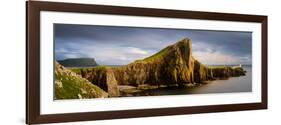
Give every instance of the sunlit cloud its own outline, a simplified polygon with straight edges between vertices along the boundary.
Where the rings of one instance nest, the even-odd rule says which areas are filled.
[[[223,64],[227,65],[241,62],[239,61],[239,57],[232,56],[217,52],[213,53],[208,52],[204,52],[196,51],[198,52],[194,52],[193,55],[197,60],[201,60],[199,61],[204,64],[215,65],[225,65]]]
[[[148,52],[139,48],[133,47],[128,47],[126,48],[129,53],[136,54],[147,55],[148,53]]]
[[[207,42],[199,41],[201,42],[196,41],[198,42],[195,41],[192,48],[193,48],[193,56],[198,60],[204,64],[213,65],[222,65],[241,64],[249,64],[251,63],[251,59],[250,55],[242,55],[238,56],[234,54],[231,54],[223,53],[221,45],[214,45],[210,44]]]
[[[79,44],[80,43],[74,43],[76,44],[71,44],[79,48],[83,48],[84,49],[77,50],[70,49],[68,50],[64,49],[63,51],[61,50],[56,51],[58,55],[60,55],[58,54],[64,55],[65,58],[77,58],[82,57],[95,58],[98,64],[105,65],[124,65],[134,61],[138,59],[144,58],[149,56],[153,54],[153,52],[148,50],[144,50],[140,48],[132,47],[126,47],[110,45],[87,45],[87,46]]]

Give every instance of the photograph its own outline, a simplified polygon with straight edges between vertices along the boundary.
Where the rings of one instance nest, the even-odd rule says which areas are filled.
[[[252,32],[238,31],[203,30],[193,29],[160,28],[150,27],[137,27],[117,26],[95,25],[69,24],[65,24],[55,23],[54,28],[54,100],[73,99],[111,98],[126,97],[155,96],[202,94],[218,94],[231,93],[252,92]]]
[[[256,13],[230,13],[223,11],[210,11],[202,9],[182,9],[176,8],[172,9],[164,8],[111,5],[107,5],[91,3],[76,3],[41,1],[26,1],[26,13],[25,56],[26,60],[25,65],[26,72],[25,80],[26,124],[39,124],[69,122],[134,118],[209,113],[254,110],[263,110],[268,108],[268,49],[268,15]],[[205,120],[195,120],[196,122]]]

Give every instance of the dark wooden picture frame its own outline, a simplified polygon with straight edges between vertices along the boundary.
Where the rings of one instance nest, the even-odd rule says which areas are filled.
[[[81,4],[48,2],[28,1],[26,4],[26,30],[27,36],[26,45],[26,87],[26,123],[30,124],[49,123],[62,122],[83,121],[90,120],[115,119],[122,118],[143,117],[173,115],[190,114],[214,112],[237,111],[246,110],[267,109],[267,36],[267,16],[253,15],[217,13],[173,10],[155,9],[142,8],[122,7],[113,6],[91,5]],[[40,112],[40,11],[54,11],[65,12],[88,13],[108,14],[119,15],[139,16],[158,17],[189,19],[217,20],[222,21],[256,22],[262,24],[261,44],[262,48],[261,59],[262,65],[261,67],[262,71],[260,76],[262,88],[261,92],[262,102],[258,103],[232,104],[184,107],[166,108],[147,109],[129,110],[111,111],[93,112],[77,113],[57,114],[41,115]]]

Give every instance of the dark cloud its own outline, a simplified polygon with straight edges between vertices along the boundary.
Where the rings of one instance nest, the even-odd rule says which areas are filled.
[[[168,45],[175,43],[177,41],[186,37],[192,39],[193,43],[193,52],[198,53],[218,54],[218,53],[234,57],[238,59],[241,58],[241,59],[231,63],[251,63],[252,47],[252,36],[251,32],[241,32],[219,31],[198,30],[182,29],[169,29],[151,28],[129,27],[101,26],[89,25],[55,24],[55,41],[56,59],[62,59],[67,58],[72,56],[75,57],[83,56],[84,57],[89,57],[93,56],[97,61],[102,54],[98,53],[108,53],[101,48],[110,49],[106,51],[116,50],[120,52],[112,51],[112,55],[120,58],[124,56],[133,55],[135,51],[136,55],[138,51],[142,55],[134,57],[138,58],[152,54],[160,50]],[[125,57],[122,63],[129,63],[128,61],[135,60],[133,58],[126,60]],[[103,59],[102,63],[108,64],[115,63],[119,61],[107,62]],[[123,49],[129,49],[133,53],[123,51]],[[213,63],[208,61],[205,63]],[[96,50],[102,51],[98,52]],[[110,61],[110,59],[106,60]]]

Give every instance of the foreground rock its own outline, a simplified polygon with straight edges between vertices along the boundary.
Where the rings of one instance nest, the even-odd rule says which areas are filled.
[[[192,55],[192,44],[191,40],[186,38],[178,42],[163,49],[159,52],[147,58],[133,62],[125,66],[119,67],[100,67],[89,69],[74,70],[90,81],[96,85],[97,85],[106,91],[111,95],[117,95],[117,89],[116,85],[126,85],[137,86],[145,84],[161,86],[159,85],[167,85],[165,86],[174,85],[183,86],[189,83],[201,83],[204,81],[230,77],[237,76],[245,75],[245,71],[241,68],[237,68],[227,67],[219,68],[217,67],[209,68],[204,65],[195,59]]]
[[[108,97],[108,94],[103,90],[97,86],[88,81],[87,79],[83,78],[75,73],[65,68],[61,65],[59,63],[55,62],[55,99],[73,99],[92,98],[104,98]]]
[[[112,97],[119,96],[119,92],[118,85],[117,81],[116,81],[114,73],[111,68],[105,67],[98,67],[100,68],[95,68],[95,70],[81,70],[81,75],[88,80],[101,88],[105,91],[108,92],[109,96]]]

